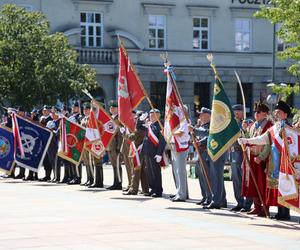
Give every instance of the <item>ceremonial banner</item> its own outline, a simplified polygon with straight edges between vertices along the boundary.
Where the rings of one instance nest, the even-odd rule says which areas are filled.
[[[0,170],[4,171],[5,172],[10,173],[14,165],[14,137],[11,129],[8,128],[0,125]]]
[[[61,135],[58,152],[58,156],[71,162],[77,166],[80,162],[82,153],[84,145],[85,137],[85,128],[80,125],[69,120],[68,118],[64,117],[61,121]]]
[[[37,172],[42,165],[50,143],[53,135],[51,131],[13,113],[12,115],[13,125],[13,130],[15,141],[14,148],[15,146],[15,162],[21,167]]]
[[[240,129],[235,119],[230,102],[225,92],[224,87],[219,77],[216,75],[216,81],[214,87],[214,93],[212,105],[212,110],[208,141],[208,152],[212,160],[215,161],[235,142],[240,135]]]
[[[278,185],[278,203],[284,206],[294,210],[300,213],[300,132],[288,126],[285,126],[282,133],[283,141],[281,153],[281,160],[279,176]]]
[[[145,97],[145,94],[140,81],[138,77],[132,64],[131,63],[125,48],[121,43],[119,55],[119,67],[118,90],[118,109],[119,119],[121,123],[125,126],[131,131],[135,131],[135,126],[134,117],[132,113],[132,109],[133,111]]]
[[[179,104],[179,101],[174,89],[174,84],[173,80],[171,76],[171,73],[168,68],[167,75],[167,87],[166,96],[165,115],[164,132],[164,136],[165,138],[168,142],[169,143],[172,137],[172,132],[174,132],[180,125],[180,121],[185,118],[182,109]]]
[[[100,104],[94,100],[93,100],[88,124],[86,129],[85,142],[85,149],[92,153],[92,155],[100,159],[106,148],[108,147],[117,131],[117,126],[113,120],[110,116]]]

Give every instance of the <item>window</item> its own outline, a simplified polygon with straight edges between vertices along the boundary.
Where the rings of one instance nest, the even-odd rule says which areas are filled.
[[[210,108],[211,104],[210,103],[210,97],[211,87],[210,83],[204,82],[195,82],[194,85],[194,113],[195,117],[198,117],[197,112],[198,111],[200,111],[202,107]]]
[[[81,45],[84,47],[102,47],[103,45],[103,18],[102,14],[98,13],[89,12],[85,12],[80,14],[80,18],[81,24],[80,22],[81,28]]]
[[[206,17],[194,17],[193,20],[193,49],[206,50],[210,49],[209,48],[209,19]]]
[[[283,52],[285,49],[291,47],[287,44],[285,44],[283,40],[276,35],[277,49],[278,52]],[[282,24],[276,24],[275,29],[276,29],[276,33],[279,32],[280,28],[281,30]]]
[[[244,93],[246,105],[246,115],[248,116],[252,116],[253,108],[253,90],[252,83],[242,83],[242,85]],[[237,84],[237,95],[236,103],[239,104],[243,104],[242,96],[240,88],[238,82]]]
[[[150,89],[150,97],[155,107],[161,111],[162,113],[162,118],[163,116],[163,112],[165,109],[166,90],[167,84],[166,82],[151,82]]]
[[[162,15],[149,15],[149,48],[154,49],[163,49],[165,48],[166,36],[166,17]]]
[[[249,52],[251,49],[250,43],[251,35],[251,19],[246,19],[236,18],[235,21],[235,50],[239,52]]]

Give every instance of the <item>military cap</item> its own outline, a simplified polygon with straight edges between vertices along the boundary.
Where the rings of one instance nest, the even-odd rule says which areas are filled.
[[[33,108],[31,112],[31,114],[33,114],[38,113],[38,109],[34,108]]]
[[[78,103],[77,101],[73,103],[72,106],[73,107],[79,107],[79,101]]]
[[[244,109],[243,105],[239,104],[234,105],[232,107],[233,111],[243,111]]]
[[[43,110],[51,110],[51,106],[49,105],[44,105],[43,108]]]
[[[68,109],[66,105],[63,105],[61,109],[61,110],[66,111],[68,111]]]
[[[276,104],[275,109],[275,110],[278,109],[282,111],[288,115],[288,117],[291,113],[291,110],[289,105],[285,102],[284,101],[280,101]]]
[[[202,113],[211,114],[211,110],[205,107],[202,107],[200,111],[199,110],[198,114],[204,114]]]
[[[108,104],[109,104],[109,107],[118,107],[118,104],[116,100],[110,100]]]
[[[152,109],[148,112],[151,113],[160,113],[160,110],[156,109]]]
[[[25,112],[25,110],[22,106],[18,106],[20,107],[17,107],[17,112]]]
[[[85,102],[83,105],[83,109],[90,109],[91,107],[90,103],[89,102]]]
[[[268,113],[269,111],[269,110],[268,106],[262,103],[258,102],[259,103],[255,103],[254,106],[254,112],[263,112]]]

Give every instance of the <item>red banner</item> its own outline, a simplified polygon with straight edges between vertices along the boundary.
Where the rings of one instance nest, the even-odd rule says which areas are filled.
[[[125,126],[129,128],[129,130],[134,131],[135,127],[134,117],[131,110],[135,109],[144,98],[145,94],[141,84],[132,64],[131,63],[125,48],[123,45],[121,45],[119,55],[119,67],[118,90],[118,107],[119,119],[121,123]]]

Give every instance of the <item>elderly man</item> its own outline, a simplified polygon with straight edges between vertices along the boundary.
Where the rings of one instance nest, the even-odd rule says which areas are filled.
[[[231,146],[230,151],[230,157],[232,176],[232,180],[234,192],[234,195],[237,202],[237,205],[230,210],[233,211],[249,211],[252,203],[251,199],[246,199],[242,196],[241,191],[242,193],[242,168],[243,154],[241,146],[239,145],[237,141]],[[244,117],[244,114],[243,105],[239,104],[232,106],[235,116],[235,118],[240,128],[243,135],[244,133],[242,126],[242,122]]]
[[[264,202],[265,198],[266,184],[266,175],[265,170],[267,161],[270,154],[271,145],[254,145],[249,147],[250,155],[250,166],[244,160],[243,167],[243,176],[242,191],[242,195],[248,198],[252,198],[254,203],[254,208],[247,214],[254,214],[260,216],[266,216],[262,206],[262,202],[259,198],[259,191],[261,195]],[[254,111],[255,123],[250,126],[249,131],[249,137],[251,138],[262,135],[264,133],[273,125],[272,122],[267,119],[269,108],[265,104],[261,103],[256,103],[254,107]],[[254,182],[256,182],[258,186],[258,192],[255,186]],[[252,177],[251,173],[252,171],[253,175]],[[252,170],[250,173],[250,168]]]
[[[200,187],[202,196],[202,198],[199,202],[195,204],[199,205],[203,205],[206,206],[210,204],[212,200],[212,194],[208,187],[207,179],[204,171],[206,171],[206,175],[210,180],[211,163],[212,165],[211,160],[208,154],[207,149],[207,141],[209,133],[209,129],[211,116],[211,110],[207,108],[203,107],[202,107],[199,113],[199,117],[198,122],[199,120],[200,124],[199,128],[194,128],[193,130],[197,138],[198,143],[199,145],[201,156],[204,162],[207,169],[203,169],[203,166],[200,166],[199,161],[197,161],[196,168],[196,173],[198,177]]]
[[[281,148],[280,144],[281,136],[281,132],[284,126],[290,126],[287,119],[291,112],[289,105],[283,101],[279,101],[275,108],[275,115],[277,122],[262,135],[247,139],[248,138],[239,138],[238,140],[240,144],[257,145],[271,145],[272,151],[272,156],[267,164],[267,179],[266,202],[266,206],[278,206],[278,213],[274,217],[275,219],[280,220],[290,220],[290,212],[288,208],[280,206],[277,201],[278,195],[278,185],[279,171],[281,160]]]

